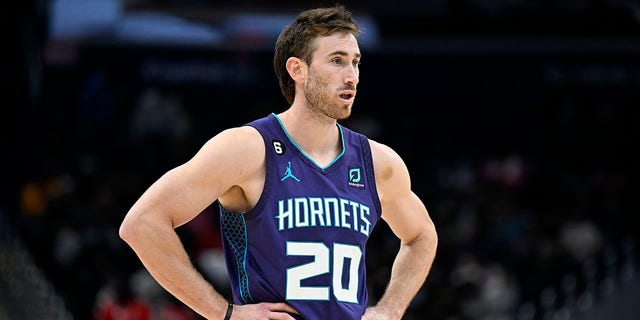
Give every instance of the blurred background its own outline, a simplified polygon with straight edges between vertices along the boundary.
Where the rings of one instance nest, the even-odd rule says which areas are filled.
[[[412,174],[413,189],[425,202],[440,233],[438,253],[429,278],[407,312],[405,319],[487,320],[492,319],[636,319],[640,311],[639,238],[637,188],[640,91],[640,1],[628,0],[380,0],[345,2],[363,28],[361,80],[352,118],[343,123],[393,147],[405,160]],[[200,319],[156,284],[118,234],[119,223],[135,200],[163,173],[191,158],[203,143],[219,131],[286,108],[272,66],[272,49],[279,31],[301,10],[335,2],[220,0],[25,0],[2,9],[3,43],[0,79],[3,93],[1,122],[2,174],[0,209],[0,319]],[[230,295],[219,241],[217,208],[213,205],[178,231],[197,268],[225,295]],[[370,239],[368,283],[372,303],[382,294],[398,243],[383,223],[378,224]]]

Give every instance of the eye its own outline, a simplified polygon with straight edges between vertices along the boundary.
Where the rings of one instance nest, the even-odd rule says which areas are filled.
[[[342,59],[339,57],[335,57],[337,58],[333,58],[331,61],[331,63],[338,65],[341,65],[342,63]]]
[[[352,63],[354,67],[358,67],[361,63],[360,60],[354,60]]]

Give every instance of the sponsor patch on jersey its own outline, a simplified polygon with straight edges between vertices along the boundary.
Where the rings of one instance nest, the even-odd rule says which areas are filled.
[[[348,174],[348,182],[349,186],[350,186],[362,189],[365,187],[364,182],[363,184],[364,180],[362,179],[361,168],[350,168]]]

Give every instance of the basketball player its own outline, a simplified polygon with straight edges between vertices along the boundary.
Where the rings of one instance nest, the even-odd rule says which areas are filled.
[[[349,118],[356,94],[361,54],[358,43],[359,29],[350,12],[341,6],[304,11],[281,32],[275,47],[274,67],[284,96],[290,104],[287,110],[278,114],[273,113],[242,126],[224,130],[206,142],[192,159],[166,173],[143,194],[126,215],[120,229],[120,235],[133,249],[154,278],[168,291],[207,319],[310,319],[401,319],[411,301],[426,279],[434,259],[437,245],[436,230],[422,201],[412,192],[408,170],[400,156],[390,148],[340,125],[337,121]],[[233,302],[226,301],[194,268],[174,229],[188,222],[214,201],[219,203],[223,246],[232,288]],[[401,241],[385,293],[375,305],[369,305],[366,286],[365,251],[367,239],[381,217]]]

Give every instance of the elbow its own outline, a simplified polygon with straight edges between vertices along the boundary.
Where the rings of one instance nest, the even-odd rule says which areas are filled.
[[[437,251],[438,241],[438,235],[437,230],[433,222],[431,220],[425,227],[418,238],[420,239],[422,244],[427,251],[433,253],[430,255],[435,256],[435,252]]]
[[[133,215],[129,214],[125,217],[119,228],[119,237],[124,241],[130,245],[134,244],[139,237],[140,231],[138,227],[139,224],[135,222],[136,218]]]
[[[437,230],[434,223],[432,222],[429,227],[429,231],[427,233],[429,236],[429,242],[431,247],[432,247],[434,252],[436,251],[438,244],[438,235]]]
[[[135,231],[134,230],[132,226],[125,220],[121,224],[118,232],[121,239],[126,242],[129,243],[132,238]]]
[[[438,243],[438,236],[437,231],[433,223],[431,222],[424,225],[422,229],[409,241],[403,243],[403,244],[412,246],[418,248],[424,252],[426,256],[434,256],[437,249]]]
[[[171,221],[167,219],[163,219],[157,215],[153,214],[147,210],[142,210],[134,208],[129,211],[123,220],[118,231],[119,237],[131,247],[135,250],[138,247],[144,247],[150,238],[155,237],[160,234],[166,234],[167,231],[173,229],[173,225]]]

